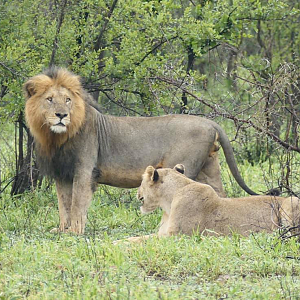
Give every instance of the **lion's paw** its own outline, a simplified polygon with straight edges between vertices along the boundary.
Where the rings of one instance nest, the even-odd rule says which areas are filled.
[[[60,233],[61,232],[59,228],[57,227],[58,228],[54,228],[50,230],[50,233],[55,234]]]
[[[150,237],[155,235],[147,235],[143,236],[132,237],[125,239],[117,240],[112,243],[115,245],[122,244],[126,243],[124,244],[136,243],[140,243],[145,241]]]
[[[60,227],[56,227],[52,229],[51,228],[50,233],[56,234],[61,233],[68,233],[72,232],[71,228],[70,227],[68,228],[61,229]]]

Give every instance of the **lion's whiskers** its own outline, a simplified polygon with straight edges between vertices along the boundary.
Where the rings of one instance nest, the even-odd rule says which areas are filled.
[[[45,121],[40,127],[41,130],[42,128],[42,127],[48,123],[48,122]]]

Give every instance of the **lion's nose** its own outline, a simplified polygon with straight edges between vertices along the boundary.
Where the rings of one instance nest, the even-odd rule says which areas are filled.
[[[68,114],[64,113],[55,113],[55,115],[61,119],[61,120],[66,117],[67,117]]]

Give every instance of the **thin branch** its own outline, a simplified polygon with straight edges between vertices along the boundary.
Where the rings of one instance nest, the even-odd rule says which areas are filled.
[[[65,14],[65,9],[67,5],[68,0],[64,0],[62,6],[60,15],[58,21],[55,37],[53,43],[53,47],[51,56],[49,64],[49,67],[53,66],[54,64],[55,57],[58,46],[58,40],[59,34],[61,29]]]
[[[105,16],[105,21],[101,29],[95,44],[94,47],[95,50],[98,51],[100,49],[103,36],[109,22],[115,8],[117,4],[118,0],[114,0],[106,17]]]
[[[177,87],[198,101],[202,103],[210,108],[218,115],[232,120],[237,123],[240,123],[247,124],[252,127],[257,131],[261,133],[263,133],[270,137],[270,138],[285,148],[300,153],[300,148],[299,148],[288,143],[282,140],[277,136],[271,132],[254,124],[250,119],[246,120],[244,119],[240,119],[230,114],[219,111],[216,106],[212,105],[205,100],[201,98],[200,98],[181,85],[183,84],[179,82],[169,78],[156,76],[158,77],[153,77],[152,79],[161,81],[166,83]]]
[[[0,61],[0,66],[7,70],[8,71],[14,76],[17,77],[22,77],[23,79],[23,76],[19,73],[13,69],[9,67],[4,63]]]
[[[241,77],[237,75],[236,74],[236,78],[246,82],[252,85],[258,86],[257,85],[263,88],[268,88],[268,86],[262,84],[257,81],[255,82],[253,82],[247,79]],[[254,75],[255,74],[252,74],[255,79],[256,81],[256,79]]]
[[[13,178],[10,178],[5,186],[0,190],[0,194],[5,191],[5,190],[15,179],[15,177],[11,177]]]
[[[128,110],[138,115],[142,115],[140,113],[135,110],[131,108],[127,107],[118,101],[113,100],[108,94],[108,93],[103,90],[102,91],[111,102],[126,110]]]
[[[175,39],[178,38],[178,35],[175,36],[168,39],[166,38],[161,40],[161,42],[156,44],[150,51],[146,53],[142,59],[138,62],[135,64],[138,66],[150,55],[153,53],[160,47],[165,43]]]

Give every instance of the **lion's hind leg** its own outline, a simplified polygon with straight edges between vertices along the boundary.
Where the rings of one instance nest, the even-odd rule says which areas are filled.
[[[217,193],[220,197],[226,197],[226,194],[223,188],[221,177],[221,173],[220,168],[218,154],[217,152],[212,152],[208,158],[207,159],[204,165],[196,178],[196,181],[206,184],[210,185]]]

